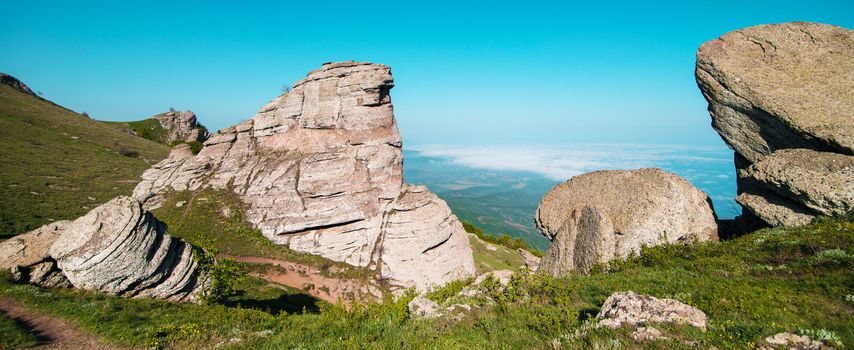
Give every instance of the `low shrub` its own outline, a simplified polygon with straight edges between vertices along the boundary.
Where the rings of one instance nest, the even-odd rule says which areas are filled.
[[[799,335],[807,336],[815,340],[821,341],[828,345],[830,345],[839,348],[844,348],[844,345],[840,337],[835,333],[831,331],[824,329],[799,329],[795,332]]]
[[[438,303],[444,302],[446,300],[459,294],[463,289],[471,284],[473,280],[471,277],[467,279],[454,280],[426,294],[427,298]]]
[[[238,291],[246,281],[246,265],[229,258],[216,259],[217,251],[212,242],[205,240],[201,248],[195,250],[193,256],[195,261],[199,264],[199,268],[203,279],[203,289],[200,297],[202,302],[206,304],[217,303],[222,301],[229,297],[236,295]]]
[[[119,148],[118,153],[124,156],[132,158],[135,158],[139,156],[139,152],[135,150],[128,149],[127,147],[123,146]]]

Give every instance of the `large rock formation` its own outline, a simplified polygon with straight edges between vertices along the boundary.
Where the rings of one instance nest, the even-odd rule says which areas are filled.
[[[751,27],[731,32],[702,45],[697,52],[696,78],[699,86],[708,102],[713,126],[736,153],[735,162],[739,177],[739,202],[751,213],[772,225],[797,225],[807,223],[817,214],[832,215],[851,209],[852,177],[834,173],[837,169],[849,173],[854,153],[854,31],[835,26],[800,22]],[[780,153],[787,149],[805,149],[799,153]],[[781,169],[789,164],[799,169]],[[796,179],[805,174],[808,178]]]
[[[598,171],[576,176],[548,191],[538,206],[535,218],[537,228],[552,241],[540,264],[539,269],[558,276],[574,271],[587,272],[595,263],[603,263],[615,258],[625,258],[633,251],[638,252],[643,245],[652,246],[664,243],[688,240],[706,241],[718,239],[715,218],[708,196],[680,177],[654,168],[626,171]]]
[[[128,197],[117,197],[74,221],[59,221],[0,243],[0,268],[16,268],[20,266],[29,269],[29,277],[24,279],[32,283],[48,286],[69,286],[116,295],[134,297],[151,297],[179,301],[194,301],[202,287],[202,279],[192,254],[192,247],[179,239],[175,239],[164,233],[166,226],[143,209],[141,203]]]
[[[197,121],[196,115],[190,111],[179,112],[177,111],[169,111],[171,112],[162,113],[152,117],[159,122],[162,128],[169,133],[160,141],[168,145],[176,141],[189,142],[196,141],[203,142],[210,137],[209,132],[202,126]]]
[[[269,239],[298,251],[319,255],[334,260],[375,269],[393,284],[402,287],[415,286],[421,289],[475,273],[467,234],[444,202],[423,188],[403,185],[401,143],[389,94],[393,81],[389,68],[378,64],[342,62],[325,64],[294,85],[293,90],[278,97],[267,104],[251,119],[215,133],[196,157],[185,148],[176,148],[169,157],[146,172],[134,192],[135,197],[157,207],[160,193],[207,188],[226,189],[236,192],[245,204],[247,218]]]

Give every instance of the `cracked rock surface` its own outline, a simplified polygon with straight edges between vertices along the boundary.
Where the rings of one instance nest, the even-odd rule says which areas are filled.
[[[134,191],[134,196],[152,207],[158,206],[163,192],[214,188],[234,191],[244,201],[247,219],[269,239],[297,251],[319,255],[329,259],[374,269],[394,286],[424,288],[474,274],[474,265],[467,236],[460,223],[443,201],[422,187],[404,185],[402,173],[402,142],[398,132],[389,92],[394,85],[389,66],[351,61],[325,64],[294,85],[292,90],[272,100],[248,120],[213,134],[199,154],[194,157],[186,146],[177,146],[168,157],[143,174],[143,180]]]
[[[819,172],[831,168],[851,173],[850,160],[854,154],[854,31],[840,27],[814,23],[795,22],[756,26],[734,31],[702,45],[697,52],[696,77],[698,85],[709,104],[713,127],[736,153],[735,160],[739,178],[739,203],[766,223],[772,225],[800,225],[808,223],[816,214],[831,215],[851,208],[850,174],[847,180],[850,186],[836,186],[840,175],[833,172]],[[795,172],[775,171],[775,179],[769,179],[767,170],[751,166],[761,162],[763,168],[799,163],[794,158],[803,158],[803,154],[781,152],[790,149],[802,149],[801,153],[811,151],[817,168],[808,172],[809,183],[793,179]]]

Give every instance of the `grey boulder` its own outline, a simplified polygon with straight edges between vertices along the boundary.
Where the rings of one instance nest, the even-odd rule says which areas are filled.
[[[593,172],[576,176],[548,191],[539,204],[535,217],[537,227],[552,243],[540,263],[539,270],[557,276],[565,275],[573,271],[586,272],[597,263],[604,263],[617,258],[626,258],[633,252],[638,252],[642,247],[684,241],[705,241],[718,239],[715,217],[708,196],[679,176],[653,168],[619,171],[614,170]]]
[[[796,226],[808,223],[817,215],[839,215],[852,208],[850,158],[854,153],[854,31],[840,27],[815,23],[795,22],[750,27],[728,33],[701,46],[697,52],[696,79],[701,91],[708,102],[714,128],[735,152],[735,163],[738,170],[738,202],[749,212],[766,224]]]
[[[597,316],[597,327],[617,328],[622,327],[633,327],[649,323],[665,324],[669,323],[696,327],[704,331],[707,329],[707,317],[703,311],[673,299],[659,299],[651,296],[639,294],[631,291],[614,293],[606,300]]]

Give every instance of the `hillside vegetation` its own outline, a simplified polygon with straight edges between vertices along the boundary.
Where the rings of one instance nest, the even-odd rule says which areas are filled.
[[[398,300],[350,308],[318,302],[315,311],[266,310],[263,303],[244,303],[242,307],[183,305],[153,300],[126,299],[79,291],[42,289],[34,286],[10,284],[5,277],[0,280],[0,296],[12,298],[38,310],[74,321],[117,344],[138,346],[153,345],[174,348],[200,348],[219,344],[229,348],[279,349],[284,348],[320,349],[335,348],[463,348],[607,349],[752,348],[767,336],[785,331],[813,334],[838,347],[854,346],[854,244],[854,223],[847,219],[821,219],[806,227],[764,229],[732,240],[716,243],[666,245],[645,249],[641,255],[602,268],[588,276],[577,275],[559,279],[537,274],[518,273],[504,292],[485,286],[483,298],[445,301],[483,305],[457,319],[445,318],[429,320],[411,318],[406,307],[413,293]],[[709,332],[674,326],[659,326],[670,339],[641,344],[628,337],[630,330],[590,329],[588,325],[605,299],[614,292],[627,290],[665,298],[674,298],[703,310],[709,317]],[[442,300],[453,296],[465,283],[453,283],[430,296]],[[245,295],[255,295],[258,284],[245,287]]]
[[[149,118],[137,121],[121,122],[105,121],[105,123],[125,133],[131,134],[155,142],[167,145],[173,147],[178,144],[187,143],[190,147],[193,153],[196,154],[204,147],[203,143],[198,141],[190,141],[188,142],[179,140],[169,141],[169,130],[165,129],[155,117]],[[198,128],[207,132],[207,129],[199,123]]]
[[[35,96],[23,93],[5,85],[0,85],[0,233],[6,237],[33,229],[52,221],[77,218],[96,206],[122,194],[129,194],[145,170],[168,155],[168,147],[126,133]]]

